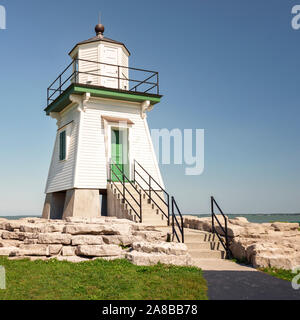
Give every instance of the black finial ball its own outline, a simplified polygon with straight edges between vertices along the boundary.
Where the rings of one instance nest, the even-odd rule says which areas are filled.
[[[101,24],[97,24],[95,27],[95,31],[97,35],[99,34],[103,34],[105,29],[103,25]]]

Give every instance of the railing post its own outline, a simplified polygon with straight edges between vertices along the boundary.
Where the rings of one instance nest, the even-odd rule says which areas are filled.
[[[151,177],[149,174],[149,195],[150,201],[152,201],[151,194]]]
[[[212,222],[212,233],[215,233],[214,222],[214,217],[213,202],[213,197],[211,197],[211,208]]]
[[[170,197],[168,193],[167,196],[168,201],[167,199],[168,203],[168,226],[170,226]]]
[[[59,89],[60,95],[62,93],[61,82],[62,84],[61,75],[59,78]]]
[[[181,229],[182,237],[182,243],[184,243],[184,223],[182,215],[181,216],[182,230]]]
[[[136,183],[136,163],[134,160],[134,178],[133,176],[134,180],[134,183]]]
[[[227,218],[225,218],[225,234],[226,250],[227,251],[226,254],[228,259],[229,251],[228,253],[229,249],[229,245],[228,236],[227,221]]]
[[[175,232],[174,219],[174,198],[172,195],[171,201],[172,205],[171,203],[172,209],[172,242],[174,239]]]
[[[142,194],[141,190],[139,194],[140,196],[140,221],[142,224]]]
[[[124,204],[125,202],[125,191],[126,193],[125,184],[125,176],[124,172],[122,172],[122,176],[123,186],[123,194]]]

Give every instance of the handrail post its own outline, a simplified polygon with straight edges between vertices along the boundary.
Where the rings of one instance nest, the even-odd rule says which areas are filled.
[[[136,163],[134,159],[134,178],[133,176],[134,180],[134,183],[136,183]]]
[[[123,194],[124,204],[125,202],[125,176],[124,172],[122,172],[122,176],[123,186]]]
[[[225,234],[226,248],[227,249],[226,252],[227,250],[226,255],[228,256],[229,245],[228,236],[227,220],[227,218],[225,218],[225,219]]]
[[[175,232],[174,219],[174,198],[172,195],[171,201],[172,205],[171,203],[172,209],[172,242],[174,239]]]
[[[212,222],[212,233],[215,233],[214,224],[214,217],[213,202],[213,197],[211,197],[211,208]]]
[[[184,224],[182,214],[181,216],[181,220],[182,228],[181,232],[182,238],[182,243],[184,243]]]
[[[142,194],[141,190],[139,194],[140,196],[140,221],[142,224]]]
[[[168,204],[168,226],[170,226],[170,198],[169,194],[167,194]]]
[[[151,194],[151,177],[149,174],[149,195],[150,201],[152,201]]]

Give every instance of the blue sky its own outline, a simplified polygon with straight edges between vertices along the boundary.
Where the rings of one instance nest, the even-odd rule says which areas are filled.
[[[268,1],[222,0],[150,1],[139,0],[121,1],[71,0],[33,1],[0,0],[0,4],[7,8],[7,30],[0,30],[0,104],[1,108],[0,127],[0,215],[31,214],[41,214],[44,197],[44,191],[56,130],[55,121],[45,116],[43,109],[46,104],[46,89],[69,62],[68,51],[78,42],[93,36],[98,14],[101,10],[106,36],[124,42],[132,53],[130,65],[159,71],[163,100],[148,117],[150,128],[198,128],[205,129],[205,172],[199,176],[184,176],[185,166],[171,165],[160,166],[168,190],[175,196],[184,213],[205,213],[209,211],[209,196],[214,195],[226,212],[239,213],[264,213],[300,212],[300,132],[299,128],[300,108],[300,32],[291,28],[291,8],[300,1],[278,0]]]

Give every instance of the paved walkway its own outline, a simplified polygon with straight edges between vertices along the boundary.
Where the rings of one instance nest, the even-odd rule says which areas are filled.
[[[249,266],[243,265],[233,262],[229,260],[221,259],[193,259],[193,265],[206,271],[243,271],[254,272],[258,271],[256,269]]]
[[[300,290],[294,290],[292,287],[290,282],[280,279],[274,277],[259,271],[254,272],[252,271],[220,271],[204,270],[203,275],[207,281],[208,289],[208,296],[210,300],[300,300]]]

